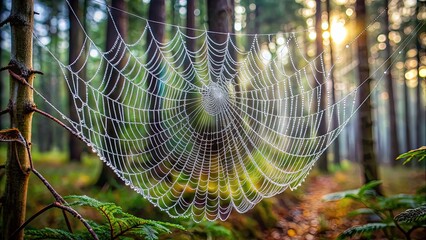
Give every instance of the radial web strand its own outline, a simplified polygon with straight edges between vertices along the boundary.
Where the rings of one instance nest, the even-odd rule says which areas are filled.
[[[119,35],[111,49],[105,49],[95,41],[95,37],[85,31],[85,43],[80,55],[89,73],[87,79],[82,79],[73,66],[64,62],[45,45],[36,30],[35,40],[61,70],[68,90],[77,109],[79,120],[75,121],[68,117],[67,110],[54,101],[47,101],[50,106],[75,133],[79,135],[126,184],[172,217],[190,216],[198,221],[202,219],[226,219],[233,209],[243,214],[264,198],[271,197],[289,188],[293,189],[299,186],[319,158],[343,129],[365,99],[357,99],[360,84],[337,79],[341,85],[336,103],[330,100],[330,76],[324,65],[324,53],[312,58],[307,58],[304,40],[305,32],[298,32],[271,34],[234,35],[226,34],[227,40],[222,43],[213,42],[212,35],[220,34],[197,29],[195,38],[196,46],[194,51],[187,50],[185,29],[177,26],[165,25],[168,34],[166,42],[159,42],[153,35],[150,22],[143,18],[132,15],[132,21],[137,21],[141,30],[132,41],[126,41]],[[45,101],[43,89],[35,89],[36,93]],[[117,10],[106,7],[105,12],[110,15]],[[325,124],[325,133],[320,134],[321,124]],[[238,42],[243,40],[247,43],[244,48]],[[386,69],[377,69],[382,76]],[[154,53],[152,58],[148,59],[148,52]],[[337,124],[333,124],[332,117],[337,118]],[[80,93],[81,85],[85,89],[84,94]],[[148,34],[153,40],[147,43]],[[317,79],[321,75],[324,81]],[[326,105],[319,104],[325,100]]]

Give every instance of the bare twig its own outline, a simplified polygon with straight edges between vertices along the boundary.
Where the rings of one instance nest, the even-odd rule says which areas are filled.
[[[64,210],[68,212],[83,223],[83,224],[87,229],[93,238],[94,239],[98,240],[99,239],[98,237],[90,225],[77,211],[70,207],[62,204],[58,202],[56,202],[52,204],[56,205],[54,206],[56,207]]]
[[[73,130],[58,119],[48,113],[41,110],[33,106],[31,110],[40,114],[52,120],[58,124],[62,127],[64,128],[72,134],[78,138],[82,141],[84,142],[84,140]]]
[[[2,67],[1,66],[0,71],[8,70],[12,68],[14,66],[11,64],[8,65],[4,67]]]
[[[0,22],[0,28],[4,26],[5,24],[10,23],[11,19],[11,16],[8,16],[6,19]]]
[[[15,79],[19,81],[21,83],[28,86],[32,89],[34,88],[27,82],[27,78],[33,74],[39,74],[43,75],[43,72],[39,71],[40,70],[28,69],[23,67],[15,61],[12,61],[11,59],[11,61],[7,66],[3,67],[0,68],[0,71],[8,70],[9,74]],[[17,73],[13,71],[13,68],[17,68],[20,72],[21,73]]]
[[[4,114],[9,113],[10,109],[9,111],[9,108],[7,108],[5,109],[0,111],[0,116]]]
[[[66,224],[69,231],[69,232],[73,233],[73,232],[70,221],[69,220],[67,215],[66,214],[65,210],[62,210],[62,211],[64,218]]]
[[[29,85],[26,79],[24,79],[26,78],[16,73],[9,69],[9,73],[13,78],[17,80],[21,83],[25,85]],[[31,87],[32,89],[32,86]]]
[[[57,202],[64,203],[66,203],[64,199],[58,194],[50,184],[38,171],[33,168],[32,170],[34,173],[43,183],[48,189],[51,193]]]
[[[13,239],[14,236],[23,229],[31,222],[40,215],[51,208],[56,207],[54,204],[55,203],[52,203],[42,209],[33,215],[28,219],[17,229],[11,234],[10,239]]]
[[[63,204],[67,204],[65,200],[63,198],[51,185],[34,167],[33,165],[30,148],[27,142],[25,140],[25,146],[27,150],[27,152],[29,156],[30,166],[32,171],[43,183],[48,189],[54,197],[56,201],[52,204],[56,207],[62,209],[63,213],[68,228],[72,233],[72,229],[69,221],[67,217],[65,212],[69,212],[70,213],[80,221],[87,229],[94,239],[98,239],[97,235],[89,224],[77,211],[72,208],[65,205]]]
[[[24,222],[19,228],[14,231],[10,237],[11,239],[19,232],[23,229],[31,222],[36,218],[46,211],[54,207],[61,209],[65,212],[69,212],[71,214],[83,223],[83,224],[87,229],[93,238],[94,239],[98,240],[99,239],[96,234],[92,228],[84,218],[76,211],[73,208],[66,206],[59,202],[54,202],[45,207],[36,213]]]
[[[38,74],[43,75],[45,74],[41,71],[37,70],[30,70],[30,74]]]

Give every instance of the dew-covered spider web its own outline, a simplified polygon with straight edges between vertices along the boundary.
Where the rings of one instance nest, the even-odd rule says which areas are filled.
[[[226,34],[226,41],[219,43],[214,41],[216,33],[197,29],[194,37],[187,36],[185,28],[165,24],[168,34],[164,42],[157,41],[150,26],[154,23],[132,14],[132,21],[137,21],[140,29],[133,41],[124,40],[119,34],[110,50],[99,44],[91,34],[85,31],[85,43],[77,59],[83,59],[83,64],[90,72],[85,79],[81,77],[78,69],[62,60],[40,40],[36,30],[34,34],[36,44],[40,45],[62,72],[78,114],[78,120],[72,120],[67,110],[54,101],[47,101],[42,89],[35,89],[36,93],[48,103],[55,113],[77,135],[129,186],[172,217],[191,216],[196,220],[207,219],[227,219],[233,209],[242,213],[251,209],[261,200],[283,192],[287,188],[294,189],[301,184],[315,163],[347,124],[365,99],[358,99],[361,83],[340,79],[340,90],[336,89],[336,102],[331,101],[330,71],[334,66],[325,67],[324,52],[313,58],[306,57],[305,31],[273,34]],[[195,49],[189,50],[186,44],[190,38],[196,42]],[[355,38],[339,55],[351,52]],[[382,78],[386,70],[383,66],[374,73],[380,73],[378,79]],[[116,10],[105,6],[105,12],[109,15]]]

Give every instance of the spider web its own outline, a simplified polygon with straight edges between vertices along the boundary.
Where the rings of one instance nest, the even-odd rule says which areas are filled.
[[[195,37],[187,36],[183,27],[166,25],[169,36],[165,42],[158,42],[152,33],[151,24],[158,24],[133,15],[140,25],[142,30],[134,42],[126,41],[119,35],[111,49],[103,50],[90,34],[85,31],[85,43],[78,58],[83,58],[84,65],[94,73],[85,79],[81,78],[73,63],[66,64],[43,44],[35,32],[35,39],[62,71],[78,114],[78,121],[73,121],[57,103],[46,100],[42,90],[35,90],[63,119],[67,124],[126,184],[172,217],[191,216],[197,221],[204,219],[227,219],[233,209],[241,213],[248,211],[264,198],[271,197],[282,192],[287,188],[294,189],[301,184],[315,163],[346,125],[365,99],[357,99],[359,87],[363,84],[345,83],[336,102],[331,102],[330,83],[330,71],[325,69],[323,53],[309,60],[299,44],[303,42],[305,32],[269,34],[236,35],[226,34],[226,42],[216,43],[211,36],[219,33],[197,30]],[[186,40],[190,38],[197,42],[195,51],[188,50]],[[243,38],[251,43],[249,47],[240,47],[236,40]],[[376,69],[382,76],[387,69]],[[351,42],[344,51],[351,52]],[[148,52],[154,52],[153,57],[148,59]],[[115,10],[107,7],[108,14]],[[325,81],[317,80],[321,74]],[[152,41],[145,40],[150,34]],[[322,123],[326,131],[321,132]]]

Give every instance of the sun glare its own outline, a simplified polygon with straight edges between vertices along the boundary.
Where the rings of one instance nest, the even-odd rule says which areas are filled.
[[[335,21],[331,26],[331,36],[333,40],[336,44],[338,44],[342,43],[345,39],[347,35],[347,30],[344,25],[344,22],[340,21]]]

